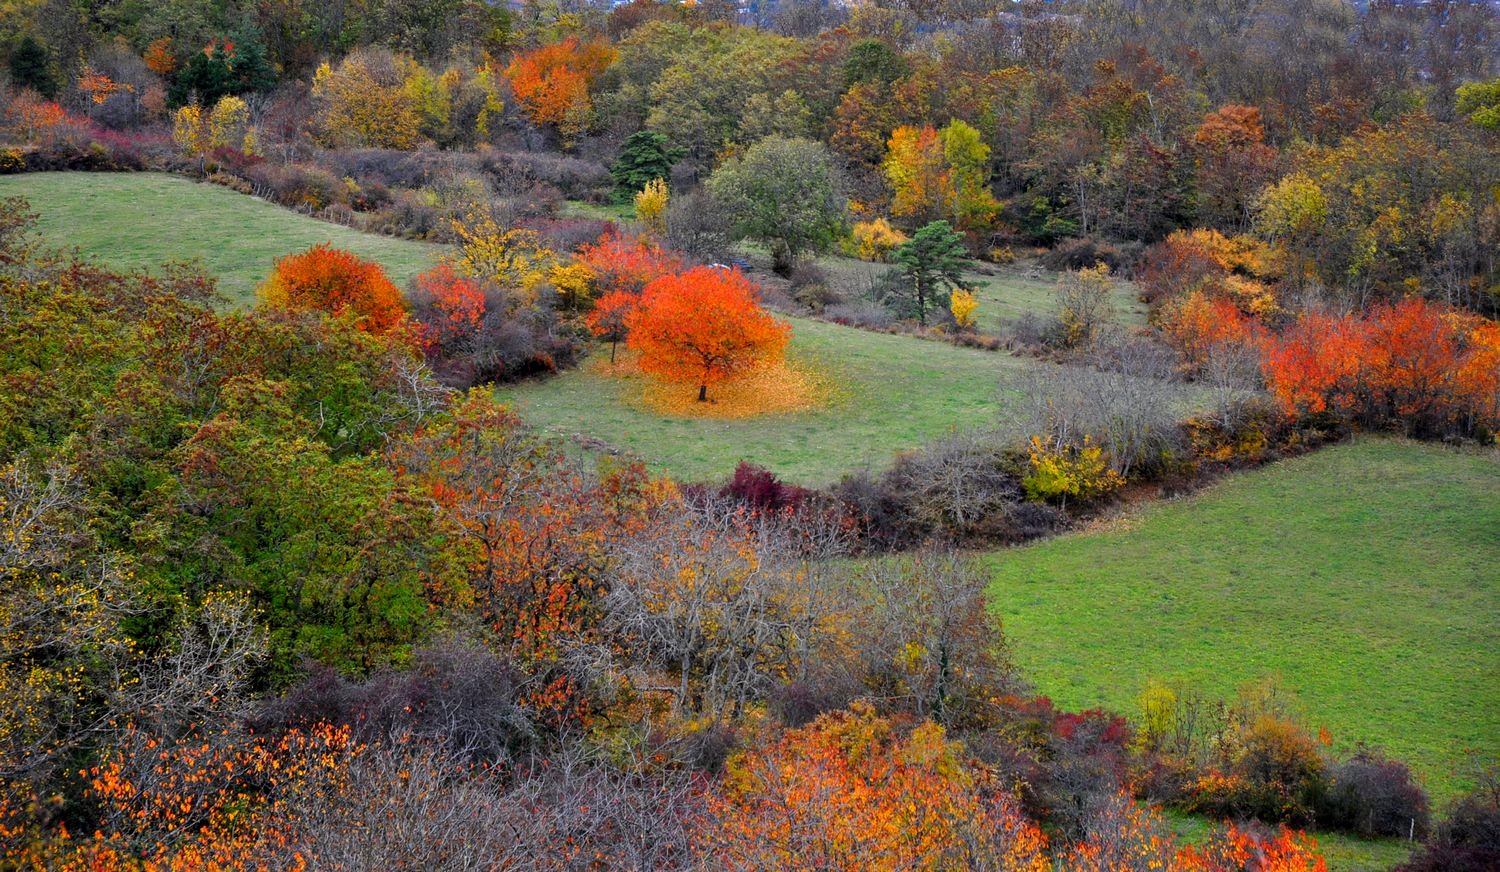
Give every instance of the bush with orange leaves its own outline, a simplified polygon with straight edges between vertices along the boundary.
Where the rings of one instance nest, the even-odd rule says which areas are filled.
[[[273,272],[257,291],[261,300],[266,306],[295,311],[321,311],[337,317],[350,317],[358,329],[377,335],[387,335],[405,328],[407,321],[406,304],[399,289],[389,279],[381,266],[324,243],[300,253],[286,256],[277,261]]]
[[[857,704],[851,710],[826,714],[805,728],[789,731],[767,747],[745,752],[733,761],[722,792],[709,798],[709,818],[699,840],[700,857],[719,868],[744,869],[814,868],[836,872],[973,868],[1038,872],[1050,869],[1045,837],[983,773],[965,760],[959,743],[948,741],[941,727],[926,721],[905,734],[867,705]]]
[[[1178,846],[1158,811],[1133,801],[1128,794],[1116,794],[1104,802],[1092,815],[1087,838],[1071,848],[1058,867],[1067,872],[1153,872],[1170,869],[1179,872],[1326,872],[1326,865],[1310,836],[1283,827],[1276,836],[1263,836],[1235,825],[1216,830],[1202,846]]]
[[[302,870],[309,866],[297,850],[297,808],[329,804],[348,790],[349,765],[367,749],[351,740],[348,729],[320,725],[270,738],[248,736],[226,730],[209,736],[195,731],[172,739],[129,728],[100,762],[79,773],[85,778],[84,801],[98,811],[100,826],[90,835],[72,833],[63,825],[50,826],[16,804],[0,802],[0,838],[8,868],[116,872],[177,872],[181,870]]]
[[[1147,252],[1138,279],[1142,294],[1152,307],[1151,319],[1161,330],[1164,338],[1179,352],[1188,370],[1200,370],[1214,348],[1227,344],[1242,345],[1257,341],[1264,324],[1280,316],[1281,309],[1270,281],[1277,269],[1267,246],[1248,236],[1228,237],[1214,230],[1176,231]]]
[[[1163,305],[1156,316],[1164,339],[1176,350],[1186,366],[1195,370],[1202,367],[1216,348],[1226,345],[1244,346],[1257,344],[1264,332],[1259,322],[1246,315],[1230,298],[1208,295],[1200,288]]]
[[[738,270],[699,266],[684,273],[661,277],[645,288],[640,305],[625,318],[628,348],[640,354],[640,369],[669,381],[698,385],[698,401],[707,401],[708,386],[742,375],[754,368],[779,361],[790,338],[790,329],[764,310],[757,301],[753,284]]]
[[[685,265],[677,254],[651,244],[638,237],[627,236],[615,231],[608,231],[596,241],[582,246],[578,250],[578,259],[593,272],[595,283],[604,294],[619,292],[638,294],[652,281],[683,270]]]
[[[1335,315],[1311,311],[1264,346],[1262,366],[1268,388],[1288,416],[1315,415],[1329,412],[1350,417],[1368,426],[1399,426],[1410,435],[1429,436],[1468,434],[1492,437],[1500,427],[1500,324],[1416,297],[1378,307],[1362,315]]]
[[[564,146],[568,147],[587,130],[593,112],[588,88],[615,60],[618,52],[603,41],[581,43],[573,36],[560,42],[517,54],[505,71],[513,93],[529,120],[538,127],[549,126],[557,130]]]

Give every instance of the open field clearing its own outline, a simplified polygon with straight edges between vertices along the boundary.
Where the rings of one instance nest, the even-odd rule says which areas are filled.
[[[40,173],[0,177],[0,197],[23,196],[39,215],[39,230],[46,243],[74,247],[112,267],[126,269],[156,268],[165,262],[197,259],[219,280],[222,293],[237,305],[252,302],[255,287],[269,274],[276,258],[326,242],[382,264],[399,287],[434,263],[439,247],[430,244],[373,235],[308,217],[222,187],[157,173]]]
[[[953,429],[983,426],[996,421],[1016,395],[1001,396],[1000,377],[1029,365],[1019,358],[898,335],[879,334],[806,319],[791,319],[794,332],[788,356],[792,368],[816,374],[820,402],[805,410],[738,419],[709,415],[689,417],[664,416],[641,396],[641,378],[611,375],[594,362],[607,359],[607,351],[599,350],[580,368],[547,380],[502,387],[501,396],[516,402],[524,419],[560,435],[587,434],[638,453],[654,467],[690,480],[726,477],[741,459],[767,466],[791,482],[823,485],[860,466],[884,467],[896,451],[916,447]]]
[[[1197,497],[1146,507],[1102,531],[1082,532],[990,556],[992,600],[1027,674],[1060,704],[1074,709],[1099,705],[1134,713],[1138,694],[1149,679],[1181,680],[1215,695],[1230,695],[1243,683],[1274,675],[1296,694],[1311,725],[1327,727],[1340,750],[1365,741],[1411,763],[1439,804],[1462,788],[1471,750],[1492,758],[1500,748],[1500,529],[1500,463],[1495,458],[1394,440],[1364,439],[1225,480]]]

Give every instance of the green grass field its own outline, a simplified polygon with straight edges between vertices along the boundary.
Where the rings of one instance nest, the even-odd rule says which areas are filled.
[[[688,480],[725,478],[741,459],[767,466],[791,482],[822,485],[863,466],[882,468],[890,463],[896,451],[917,447],[955,428],[969,428],[997,422],[1007,400],[1001,395],[1000,376],[1029,364],[1011,356],[896,335],[878,334],[805,319],[794,319],[790,361],[828,376],[835,387],[824,406],[806,411],[737,420],[667,417],[629,403],[630,383],[585,366],[547,380],[503,387],[500,396],[515,402],[524,418],[560,435],[588,434],[635,452],[655,468]]]
[[[1500,461],[1436,446],[1370,438],[1232,477],[1193,498],[1147,506],[1103,532],[1082,532],[990,555],[992,600],[1028,676],[1065,707],[1105,706],[1134,714],[1138,694],[1148,679],[1183,680],[1215,695],[1230,695],[1243,683],[1274,675],[1296,694],[1310,724],[1327,726],[1342,749],[1364,740],[1412,764],[1439,803],[1462,788],[1471,750],[1494,760],[1500,746]]]
[[[0,197],[24,196],[39,215],[39,232],[50,245],[76,247],[84,254],[118,269],[152,269],[165,262],[197,259],[220,280],[221,291],[235,304],[247,304],[277,258],[325,241],[382,264],[399,286],[434,263],[440,250],[434,245],[373,235],[310,218],[218,186],[155,173],[42,173],[0,176]]]
[[[1027,313],[1045,316],[1057,311],[1054,291],[1060,274],[1019,264],[1000,265],[982,264],[980,268],[964,272],[964,280],[979,299],[979,330],[1001,336],[1009,333],[1012,322]],[[893,268],[888,264],[871,263],[843,256],[829,255],[817,258],[816,264],[830,275],[834,283],[845,289],[861,288],[873,277]],[[1147,307],[1138,300],[1135,285],[1118,279],[1114,287],[1114,321],[1128,327],[1140,327],[1146,324]]]
[[[1019,264],[987,267],[989,275],[971,271],[967,276],[980,302],[979,316],[981,329],[1003,335],[1014,320],[1027,313],[1048,314],[1056,311],[1054,291],[1059,274],[1044,271],[1034,272]],[[1140,327],[1146,324],[1147,307],[1137,299],[1135,286],[1130,282],[1117,280],[1114,285],[1114,320],[1128,327]]]

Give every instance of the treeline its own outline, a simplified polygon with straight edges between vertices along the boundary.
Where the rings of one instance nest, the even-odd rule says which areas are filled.
[[[1176,231],[1197,228],[1273,241],[1295,256],[1294,276],[1358,303],[1420,292],[1487,313],[1496,307],[1495,125],[1497,17],[1489,2],[1373,3],[1358,12],[1340,3],[1034,3],[998,10],[982,4],[870,4],[851,9],[797,1],[757,7],[758,22],[746,22],[726,4],[660,4],[643,0],[614,8],[495,7],[488,4],[355,4],[332,17],[231,4],[178,17],[129,7],[86,20],[59,3],[17,12],[5,113],[17,149],[0,157],[0,168],[169,166],[221,174],[221,180],[348,224],[441,238],[455,198],[513,197],[551,215],[560,199],[629,198],[660,176],[679,198],[767,137],[814,143],[837,168],[833,233],[821,232],[822,214],[796,219],[811,231],[761,239],[774,250],[796,239],[808,254],[833,248],[854,221],[890,221],[907,233],[941,218],[961,232],[972,255],[1004,259],[1012,248],[1085,238],[1121,245],[1124,262]],[[732,207],[724,229],[741,236],[763,236]],[[451,151],[452,156],[403,157],[423,144]],[[195,105],[203,121],[182,117],[179,107]]]

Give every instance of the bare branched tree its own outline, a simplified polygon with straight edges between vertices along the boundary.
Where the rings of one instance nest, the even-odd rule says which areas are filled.
[[[1125,476],[1155,461],[1179,441],[1179,419],[1186,410],[1186,393],[1175,371],[1175,361],[1170,352],[1142,337],[1114,336],[1099,340],[1081,366],[1033,366],[1022,376],[1019,388],[1027,402],[1027,415],[1023,423],[1030,435],[1040,435],[1055,448],[1080,445],[1086,437],[1105,448],[1115,471]]]

